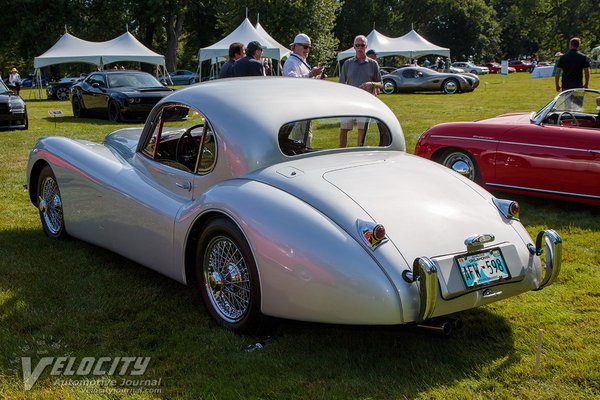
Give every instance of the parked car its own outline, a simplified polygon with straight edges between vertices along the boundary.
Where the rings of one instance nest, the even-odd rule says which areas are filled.
[[[479,84],[479,78],[475,75],[471,74],[445,73],[439,72],[423,67],[404,67],[397,70],[390,74],[386,74],[382,76],[383,88],[383,93],[389,94],[400,92],[440,91],[448,94],[452,94],[460,92],[472,92]]]
[[[67,76],[62,78],[58,81],[49,83],[46,87],[47,97],[48,99],[65,100],[69,100],[69,94],[72,86],[76,83],[83,80],[88,75],[83,73],[82,74],[72,75]]]
[[[176,70],[171,72],[168,77],[164,76],[160,77],[159,81],[165,85],[169,84],[178,85],[185,85],[192,84],[196,83],[200,81],[199,75],[197,73],[187,70]],[[169,81],[169,77],[170,77],[171,82]]]
[[[485,65],[489,70],[490,73],[501,73],[501,64],[497,63],[486,63]],[[509,74],[512,73],[516,72],[516,68],[509,66],[508,65],[507,70]]]
[[[20,129],[24,130],[28,129],[28,117],[26,105],[23,99],[19,96],[12,92],[4,82],[0,81],[0,129]]]
[[[575,89],[562,92],[537,113],[513,113],[473,122],[446,123],[437,125],[423,133],[418,140],[415,151],[417,155],[436,161],[483,185],[486,189],[600,205],[600,91],[588,89]]]
[[[531,68],[531,63],[520,60],[509,60],[509,67],[511,67],[515,68],[516,72],[529,72]]]
[[[485,74],[489,74],[490,73],[489,69],[485,66],[479,66],[474,64],[470,62],[454,62],[453,64],[452,62],[452,67],[459,68],[463,69],[466,72],[479,75]]]
[[[111,121],[116,122],[134,120],[145,120],[151,110],[162,98],[171,93],[172,89],[166,88],[153,76],[145,72],[129,70],[107,70],[92,73],[82,81],[73,85],[71,92],[71,100],[74,117],[82,117],[90,115],[106,117]]]
[[[548,286],[557,276],[560,266],[560,237],[553,230],[542,231],[539,241],[533,241],[518,220],[518,204],[496,198],[474,183],[437,164],[406,153],[402,128],[392,111],[376,97],[356,87],[318,80],[269,77],[234,80],[217,80],[177,90],[156,105],[143,127],[117,130],[98,143],[55,136],[41,137],[31,152],[27,167],[29,197],[39,213],[44,232],[53,239],[70,236],[107,248],[178,281],[195,286],[209,313],[220,325],[233,330],[258,330],[273,317],[326,323],[384,325],[428,322],[443,329],[448,320],[433,319]],[[355,147],[339,148],[340,127],[347,124],[354,117],[366,133]],[[547,246],[545,266],[537,255]],[[178,118],[184,110],[188,118]]]
[[[38,79],[35,75],[26,75],[28,76],[23,77],[21,83],[21,87],[32,87],[35,85],[37,85]],[[48,84],[48,80],[46,76],[42,75],[41,78],[41,85],[42,87],[47,85]]]

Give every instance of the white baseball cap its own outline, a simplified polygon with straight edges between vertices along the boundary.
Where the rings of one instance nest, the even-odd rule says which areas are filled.
[[[296,36],[293,43],[289,44],[292,45],[297,44],[301,44],[310,46],[311,44],[311,40],[308,35],[304,34],[305,33],[301,33],[297,35]]]

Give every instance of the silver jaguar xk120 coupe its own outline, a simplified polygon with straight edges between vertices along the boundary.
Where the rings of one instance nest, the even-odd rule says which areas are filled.
[[[42,137],[31,151],[26,172],[31,202],[38,208],[44,232],[52,238],[71,236],[111,250],[185,284],[194,285],[217,323],[232,330],[258,330],[268,320],[279,318],[344,324],[381,325],[420,323],[547,286],[554,281],[560,269],[561,239],[553,230],[542,231],[533,241],[518,219],[518,203],[497,198],[456,172],[430,161],[406,153],[403,133],[395,115],[380,100],[363,90],[332,82],[283,78],[246,78],[208,82],[176,91],[157,104],[143,127],[123,129],[110,133],[101,144],[61,137]],[[340,137],[348,135],[348,147],[340,147]]]

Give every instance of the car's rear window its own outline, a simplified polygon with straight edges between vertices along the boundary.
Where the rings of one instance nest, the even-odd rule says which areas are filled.
[[[387,126],[381,121],[374,118],[362,116],[345,116],[343,117],[329,117],[296,121],[285,124],[280,129],[278,137],[280,148],[284,155],[291,156],[321,150],[335,149],[347,147],[388,147],[391,143],[391,135]]]

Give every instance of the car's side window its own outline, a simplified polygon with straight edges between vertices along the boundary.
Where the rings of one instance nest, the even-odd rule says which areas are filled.
[[[404,78],[408,78],[411,79],[416,77],[416,71],[412,69],[406,69],[408,70],[404,70],[402,74]]]
[[[104,76],[101,74],[93,74],[88,81],[89,84],[92,85],[95,83],[96,83],[101,87],[106,87],[106,84]]]
[[[201,113],[191,107],[180,104],[169,104],[164,106],[152,122],[152,132],[143,148],[143,154],[163,164],[182,170],[198,174],[205,174],[211,171],[216,161],[217,147],[214,133],[209,123]]]

